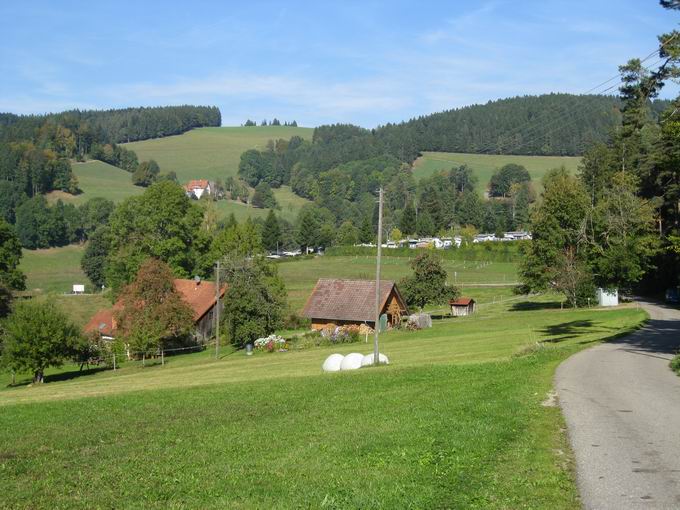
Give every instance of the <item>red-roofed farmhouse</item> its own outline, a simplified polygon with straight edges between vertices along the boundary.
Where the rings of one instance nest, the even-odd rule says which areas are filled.
[[[194,198],[199,199],[204,195],[209,195],[212,193],[212,189],[211,185],[209,181],[204,179],[196,179],[188,182],[184,187],[185,191],[187,195]]]
[[[205,341],[212,335],[216,300],[216,288],[213,282],[179,279],[175,279],[174,284],[176,289],[180,294],[185,302],[190,306],[194,313],[195,330],[194,335],[198,341]],[[115,338],[117,327],[114,312],[122,307],[119,301],[111,308],[98,311],[84,327],[84,332],[99,332],[105,340]],[[222,299],[226,290],[226,285],[219,292]]]

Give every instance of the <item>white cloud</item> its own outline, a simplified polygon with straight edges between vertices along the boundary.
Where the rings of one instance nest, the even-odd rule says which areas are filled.
[[[231,74],[197,79],[180,78],[170,83],[143,82],[130,84],[119,87],[107,87],[97,93],[113,103],[133,102],[137,104],[160,103],[184,103],[207,102],[211,104],[237,103],[242,102],[255,106],[260,99],[270,111],[272,101],[277,107],[313,113],[315,118],[338,119],[347,119],[349,114],[366,114],[374,112],[396,112],[408,105],[410,101],[398,90],[395,83],[384,80],[366,80],[326,83],[315,80],[274,75]]]

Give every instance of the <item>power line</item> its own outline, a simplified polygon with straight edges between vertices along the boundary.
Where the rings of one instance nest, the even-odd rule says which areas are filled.
[[[544,132],[550,127],[567,119],[572,116],[571,111],[567,109],[556,117],[542,123],[534,124],[527,129],[525,129],[529,122],[510,132],[502,135],[507,138],[511,138],[519,134],[525,135],[542,131],[542,133],[522,143],[504,147],[505,151],[514,150],[534,142],[542,137],[547,136],[549,133]],[[584,95],[594,91],[597,88],[612,81],[612,80],[623,76],[623,71],[615,76],[590,89]],[[620,81],[596,93],[600,95],[604,94],[614,88],[620,86]],[[496,153],[490,142],[480,151],[483,153]],[[641,67],[649,72],[654,66],[666,58],[660,58],[647,66]],[[653,52],[642,60],[641,63],[647,60],[657,52]],[[563,126],[569,126],[576,122],[575,119],[570,122],[563,124]],[[664,45],[671,41],[671,37]]]

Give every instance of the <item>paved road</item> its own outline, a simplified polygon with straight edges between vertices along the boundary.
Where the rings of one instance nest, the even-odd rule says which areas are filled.
[[[680,509],[680,378],[668,369],[669,360],[680,347],[680,311],[657,304],[639,301],[652,318],[645,328],[622,339],[583,351],[570,358],[558,367],[555,384],[576,458],[578,484],[584,508],[601,510],[610,509]]]

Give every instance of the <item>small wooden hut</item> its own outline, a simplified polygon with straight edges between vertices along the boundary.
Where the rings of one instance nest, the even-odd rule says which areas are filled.
[[[470,315],[474,313],[476,304],[474,299],[467,297],[461,297],[455,300],[450,300],[451,313],[453,317],[466,316]]]
[[[311,319],[312,329],[319,330],[329,324],[344,325],[357,325],[366,324],[373,328],[375,327],[375,280],[365,280],[319,279],[303,310],[302,315]],[[380,315],[387,315],[387,324],[393,326],[399,323],[404,315],[408,315],[408,309],[395,283],[391,281],[380,280]]]

